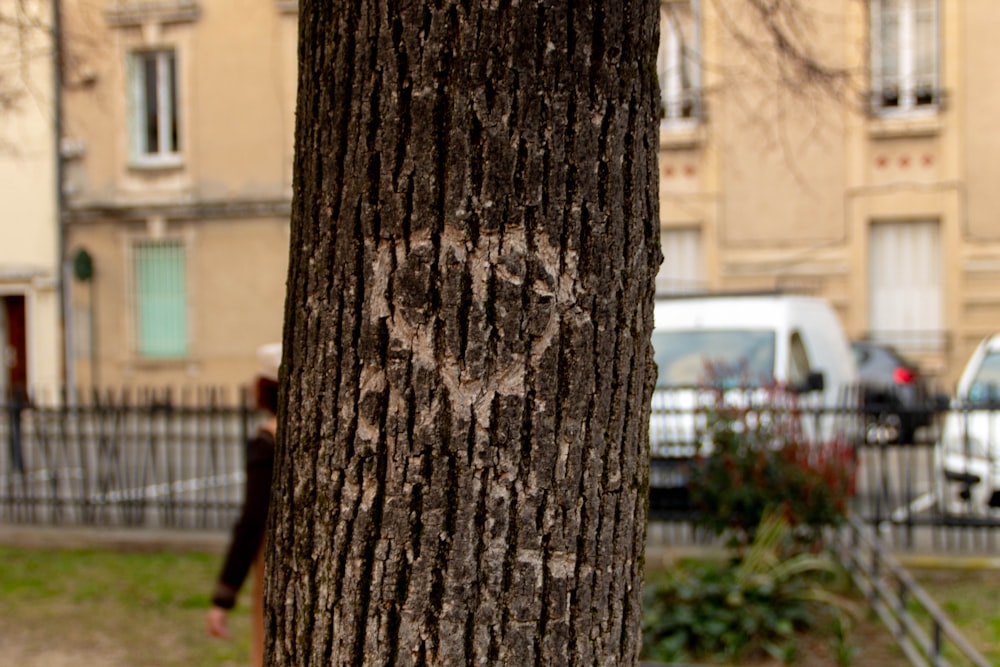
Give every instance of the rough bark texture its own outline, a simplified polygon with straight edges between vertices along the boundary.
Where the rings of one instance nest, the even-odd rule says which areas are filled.
[[[654,278],[659,261],[656,168],[656,0],[601,2],[331,2],[301,0],[297,150],[278,453],[268,552],[268,662],[272,665],[625,665],[638,660],[647,473],[648,410],[653,377],[650,337]]]

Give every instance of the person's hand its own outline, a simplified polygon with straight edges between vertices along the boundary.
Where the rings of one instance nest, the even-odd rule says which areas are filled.
[[[209,636],[225,639],[231,638],[231,634],[228,625],[228,610],[217,606],[212,606],[209,611],[206,620],[206,631]]]

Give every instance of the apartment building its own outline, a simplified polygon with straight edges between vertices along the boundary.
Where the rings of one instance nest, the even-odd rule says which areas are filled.
[[[82,386],[235,386],[249,380],[256,367],[255,350],[263,343],[280,340],[288,249],[296,69],[297,3],[284,0],[212,0],[81,0],[65,4],[65,42],[72,46],[64,78],[64,187],[66,199],[66,252],[76,271],[69,288],[71,349],[77,382]]]
[[[660,145],[662,243],[666,257],[657,288],[663,293],[701,289],[797,289],[819,294],[833,301],[850,335],[887,341],[921,362],[947,386],[952,383],[977,341],[1000,327],[1000,193],[994,173],[1000,171],[1000,89],[991,81],[1000,43],[991,32],[1000,22],[1000,4],[992,0],[804,0],[797,14],[780,17],[808,56],[839,71],[835,95],[824,95],[768,47],[770,34],[761,16],[741,0],[664,0],[661,4],[661,45],[658,64],[662,102]]]
[[[845,75],[825,91],[796,76],[768,47],[768,27],[745,0],[662,0],[658,68],[661,82],[660,177],[662,241],[666,258],[658,280],[659,292],[788,288],[820,294],[834,303],[850,335],[889,341],[949,384],[979,338],[1000,327],[1000,198],[992,172],[998,171],[1000,88],[991,85],[991,64],[1000,47],[988,32],[1000,19],[1000,3],[990,0],[803,0],[791,26],[809,55]],[[251,372],[254,348],[281,335],[291,184],[297,9],[295,1],[82,0],[66,4],[65,34],[74,49],[65,66],[63,137],[66,203],[66,252],[78,270],[69,287],[71,365],[80,384],[234,384]]]
[[[51,19],[49,2],[0,0],[0,405],[10,394],[21,395],[28,387],[52,394],[60,385],[62,369],[59,287],[59,237],[58,233],[55,86],[55,51],[51,33],[47,29]]]

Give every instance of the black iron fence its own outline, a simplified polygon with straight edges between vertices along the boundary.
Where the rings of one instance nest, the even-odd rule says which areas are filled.
[[[145,390],[91,393],[68,400],[38,402],[10,399],[0,402],[0,523],[226,529],[235,521],[243,495],[244,444],[257,419],[244,394],[234,395],[213,388],[180,392]],[[850,445],[856,467],[852,509],[893,548],[995,552],[1000,543],[1000,473],[1000,402],[931,407],[918,415],[905,412],[914,408],[874,404],[833,410],[799,401],[756,406],[760,419],[794,420],[803,437],[819,440],[837,438]],[[701,459],[715,399],[691,395],[654,398],[650,430],[652,457],[651,465],[650,516],[653,522],[688,524],[695,515],[685,484],[690,468]],[[900,417],[921,423],[906,439],[900,439]],[[683,527],[670,534],[691,535],[695,532]]]
[[[890,546],[916,549],[994,552],[1000,545],[1000,404],[957,402],[936,414],[932,422],[911,439],[900,441],[872,438],[859,445],[859,493],[855,501],[856,511]]]
[[[941,403],[938,399],[907,406],[886,398],[867,402],[859,392],[845,396],[837,404],[850,407],[830,408],[813,401],[774,396],[760,390],[740,390],[735,399],[728,398],[730,408],[754,412],[757,422],[795,423],[795,432],[805,440],[822,443],[834,440],[849,446],[853,454],[853,494],[849,502],[852,512],[873,528],[887,545],[894,549],[993,553],[1000,545],[1000,403]],[[653,522],[684,524],[693,520],[699,510],[691,501],[687,484],[692,468],[711,455],[711,428],[719,410],[719,391],[690,390],[659,393],[653,400],[650,435],[651,447],[650,516]]]
[[[254,418],[245,394],[234,396],[217,389],[196,389],[178,392],[150,389],[113,392],[93,392],[42,403],[15,396],[0,404],[0,522],[55,525],[143,527],[181,529],[228,529],[236,518],[242,500],[244,477],[244,446]]]
[[[892,633],[897,644],[913,666],[927,667],[945,665],[969,665],[973,667],[989,667],[990,663],[959,631],[937,604],[903,567],[888,553],[870,527],[851,517],[850,523],[837,533],[833,544],[835,553],[851,574],[855,584],[865,597],[872,609]]]

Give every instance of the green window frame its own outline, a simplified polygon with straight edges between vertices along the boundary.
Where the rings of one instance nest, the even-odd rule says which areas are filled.
[[[140,357],[155,359],[173,359],[186,357],[188,353],[187,292],[185,246],[180,240],[137,241],[133,246],[136,351]]]

